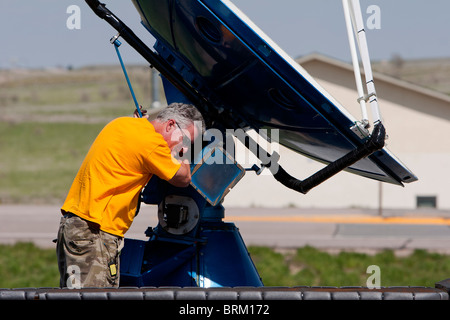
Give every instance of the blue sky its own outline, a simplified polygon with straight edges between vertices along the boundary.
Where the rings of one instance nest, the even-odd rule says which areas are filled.
[[[109,40],[116,32],[105,22],[99,19],[83,1],[67,0],[2,0],[0,4],[0,29],[2,33],[0,49],[0,68],[23,67],[40,68],[44,67],[71,66],[78,67],[97,64],[118,64],[117,57]],[[306,54],[317,52],[345,61],[350,61],[350,57],[341,0],[231,0],[284,50],[294,58]],[[407,59],[450,57],[450,0],[360,0],[365,21],[371,16],[365,10],[372,5],[380,7],[380,29],[367,30],[371,60],[389,59],[395,54]],[[130,0],[103,0],[111,10],[134,30],[145,41],[152,45],[152,38],[141,25],[138,14]],[[66,11],[70,5],[78,5],[80,9],[80,29],[69,30],[65,24],[70,15]],[[125,44],[120,47],[125,63],[146,63],[143,59]]]

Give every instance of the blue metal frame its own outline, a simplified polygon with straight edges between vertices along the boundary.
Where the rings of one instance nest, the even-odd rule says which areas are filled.
[[[166,195],[175,194],[192,197],[196,201],[201,216],[195,228],[187,234],[181,235],[170,234],[162,228],[160,224],[147,230],[148,241],[130,239],[126,238],[124,247],[121,254],[120,277],[120,286],[157,286],[179,286],[184,287],[189,286],[208,287],[263,286],[262,281],[239,232],[234,223],[224,222],[224,209],[222,205],[211,206],[206,201],[192,186],[185,188],[177,188],[158,178],[153,177],[142,194],[142,201],[148,204],[160,204]]]

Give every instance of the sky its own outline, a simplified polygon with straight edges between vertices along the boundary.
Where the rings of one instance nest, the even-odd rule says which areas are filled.
[[[80,67],[101,64],[118,64],[116,53],[109,41],[116,33],[114,29],[94,14],[84,1],[68,0],[0,0],[0,29],[2,33],[0,48],[0,68],[31,68]],[[450,0],[360,0],[363,16],[366,26],[370,56],[372,60],[389,60],[395,55],[408,59],[416,59],[450,57]],[[351,60],[341,0],[230,0],[239,8],[261,29],[285,51],[294,58],[312,53],[320,53],[344,61]],[[143,41],[152,47],[154,40],[140,23],[140,18],[131,0],[103,0],[107,7],[129,26]],[[125,43],[120,47],[125,64],[147,63]],[[368,26],[374,17],[374,10],[367,13],[367,9],[376,5],[379,9],[376,28]],[[74,28],[73,11],[69,10],[73,4],[79,7],[79,26]]]

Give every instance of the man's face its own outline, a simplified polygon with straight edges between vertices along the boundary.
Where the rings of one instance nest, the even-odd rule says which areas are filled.
[[[175,120],[170,119],[166,124],[165,130],[166,134],[164,137],[168,144],[168,145],[175,157],[180,158],[189,151],[192,143],[197,137],[199,133],[197,127],[192,124],[186,128],[182,128]]]

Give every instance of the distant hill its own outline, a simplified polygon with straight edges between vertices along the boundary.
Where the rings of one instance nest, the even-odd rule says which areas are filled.
[[[434,90],[450,95],[450,58],[410,60],[405,60],[398,56],[394,56],[391,60],[385,61],[375,62],[372,64],[374,71],[385,74]]]
[[[134,108],[130,93],[119,65],[111,66],[93,66],[70,70],[65,69],[31,70],[24,69],[10,70],[0,70],[0,120],[11,119],[16,119],[26,114],[28,118],[31,112],[35,117],[41,115],[48,119],[51,114],[62,113],[66,115],[83,112],[87,115],[93,114],[93,109],[97,109],[99,114],[98,103],[105,107],[100,111],[108,113],[112,109],[112,105],[117,104],[119,109],[111,115],[116,116]],[[398,55],[389,60],[372,62],[374,71],[385,74],[434,90],[450,95],[450,58],[413,60],[404,60]],[[151,72],[150,68],[145,65],[126,66],[140,104],[147,108],[152,103]],[[159,98],[164,99],[162,88],[160,88]]]
[[[35,121],[56,122],[73,121],[104,122],[111,118],[132,113],[135,107],[120,65],[112,66],[94,66],[75,69],[71,70],[62,68],[37,70],[31,69],[0,70],[0,121]],[[126,66],[138,101],[144,108],[148,109],[152,101],[151,70],[148,66],[142,65],[133,66]]]

